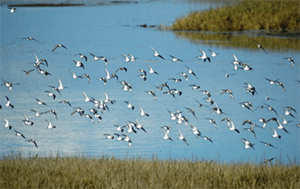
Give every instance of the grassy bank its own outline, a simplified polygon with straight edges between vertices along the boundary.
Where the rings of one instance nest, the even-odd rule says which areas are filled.
[[[163,161],[153,158],[152,160],[136,159],[119,160],[114,158],[108,158],[64,157],[51,157],[43,158],[41,157],[23,158],[17,157],[2,158],[0,161],[0,188],[300,188],[300,168],[298,164],[283,165],[279,163],[269,164],[233,163],[228,164],[203,161],[185,161],[167,160]]]
[[[201,12],[193,12],[188,15],[178,19],[175,22],[170,28],[173,30],[188,31],[233,31],[252,30],[267,29],[265,30],[274,29],[299,29],[299,15],[300,17],[299,8],[299,2],[295,1],[243,1],[232,6],[229,5],[222,7]]]

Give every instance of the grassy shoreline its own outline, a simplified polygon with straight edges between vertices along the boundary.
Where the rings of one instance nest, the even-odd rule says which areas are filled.
[[[159,160],[155,157],[151,160],[147,160],[142,158],[119,160],[119,159],[103,157],[97,158],[88,158],[83,156],[65,157],[36,157],[24,158],[17,156],[13,157],[7,157],[0,160],[0,188],[300,188],[300,169],[299,164],[293,163],[286,165],[276,162],[268,164],[236,163],[217,163],[209,161],[169,160]]]
[[[189,15],[182,17],[176,20],[170,28],[171,30],[180,31],[231,31],[256,30],[263,29],[267,30],[272,29],[299,29],[299,9],[300,3],[293,1],[243,1],[239,3],[232,6],[228,5],[227,6],[200,12],[199,11],[190,13]]]

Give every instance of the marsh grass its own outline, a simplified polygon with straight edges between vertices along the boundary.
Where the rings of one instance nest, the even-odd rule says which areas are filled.
[[[200,12],[198,11],[192,12],[188,15],[180,18],[176,20],[170,29],[174,30],[185,31],[231,31],[254,30],[258,30],[263,29],[267,30],[272,29],[299,29],[299,2],[295,1],[243,1],[236,4]]]
[[[142,158],[128,159],[117,159],[113,157],[109,158],[104,156],[96,158],[90,158],[82,156],[64,157],[59,156],[41,157],[32,156],[28,158],[24,158],[20,153],[12,156],[4,157],[0,160],[0,187],[3,188],[300,188],[299,164],[291,162],[287,165],[276,162],[269,164],[237,163],[219,163],[203,160],[176,160],[172,159],[168,160],[158,160],[155,156],[151,160]]]

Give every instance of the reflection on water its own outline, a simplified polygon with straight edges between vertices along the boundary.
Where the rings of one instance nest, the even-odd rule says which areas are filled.
[[[161,159],[173,158],[186,159],[198,158],[220,160],[225,162],[236,161],[249,161],[259,162],[264,158],[275,157],[287,163],[289,158],[299,159],[298,135],[300,129],[296,127],[300,115],[294,112],[295,118],[284,116],[291,121],[286,127],[289,133],[277,129],[283,139],[273,138],[271,128],[277,128],[276,122],[270,122],[265,129],[255,128],[257,139],[251,132],[247,132],[242,124],[247,119],[260,126],[260,117],[267,119],[279,116],[265,108],[252,111],[241,107],[240,102],[250,101],[255,108],[265,103],[273,107],[281,115],[285,115],[282,106],[291,106],[300,111],[295,105],[299,100],[298,82],[299,68],[298,52],[277,50],[265,45],[267,38],[261,42],[269,53],[265,54],[261,49],[251,50],[229,46],[214,46],[206,40],[198,44],[179,39],[171,30],[161,32],[154,29],[135,27],[140,24],[169,24],[179,17],[196,8],[185,2],[153,1],[144,3],[105,6],[59,7],[21,8],[12,15],[5,6],[1,8],[1,79],[21,84],[13,86],[11,93],[5,86],[1,86],[1,121],[5,124],[3,118],[8,119],[13,129],[2,127],[0,134],[0,154],[7,154],[19,150],[44,156],[58,152],[62,155],[73,155],[79,152],[88,156],[112,155],[121,158],[125,156],[150,158],[154,155]],[[128,133],[127,127],[123,133],[132,139],[132,145],[128,148],[128,142],[107,139],[104,134],[121,134],[114,125],[122,126],[137,120],[142,124],[147,132],[136,129],[137,133]],[[172,120],[168,110],[175,112],[179,111],[187,118],[190,124],[197,127],[203,135],[211,138],[213,143],[197,137],[192,133],[189,125]],[[35,70],[28,75],[21,71],[33,69],[34,55],[47,60],[49,65],[41,65],[41,68],[52,74],[46,78]],[[117,101],[113,104],[108,104],[109,110],[102,112],[91,102],[85,102],[84,92],[90,97],[103,102],[107,92],[109,99]],[[191,89],[193,84],[200,86],[200,90],[210,90],[213,99],[225,114],[219,115],[211,111],[214,106],[205,101],[207,96],[198,90]],[[101,123],[93,116],[94,123],[84,115],[70,114],[78,107],[82,108],[86,114],[91,114],[91,108],[96,108],[102,117]],[[251,64],[253,71],[234,70],[232,52],[242,61]],[[200,54],[199,47],[210,56],[207,49],[211,49],[220,54],[207,63],[194,57]],[[53,90],[48,86],[59,86],[58,78],[67,87],[58,94],[55,90],[56,100],[49,97],[45,91]],[[157,86],[167,82],[170,88],[182,91],[182,95],[175,94],[175,99],[171,94],[167,94],[168,89],[159,90]],[[15,135],[14,129],[37,141],[39,148]],[[230,116],[240,134],[228,130],[226,122],[220,120]],[[118,75],[119,83],[116,78],[109,79],[106,85],[98,78],[108,76],[105,69]],[[57,120],[53,114],[46,113],[36,118],[31,109],[43,112],[54,109],[58,116]],[[253,96],[247,92],[244,82],[251,83],[259,93]],[[171,127],[169,135],[173,140],[162,140],[164,134],[161,127],[166,125]],[[256,144],[254,149],[245,149],[241,138],[245,138]],[[78,75],[89,74],[91,80],[89,85],[87,78],[73,79],[69,69]],[[276,79],[284,84],[286,92],[279,86],[270,84],[265,78]],[[137,61],[126,63],[122,54],[132,54],[137,57]],[[102,60],[94,61],[90,53],[107,58],[109,62],[106,66]],[[132,92],[124,91],[120,81],[127,81],[132,87]],[[27,115],[29,120],[35,121],[33,126],[23,125],[23,114]],[[145,82],[139,77],[139,68],[147,71],[147,78]],[[183,133],[189,145],[178,139],[178,128]],[[74,60],[82,60],[86,69],[75,67]],[[226,94],[221,94],[223,89],[232,89],[235,99]],[[155,48],[166,60],[154,56],[151,47]],[[265,147],[260,140],[272,143],[277,149]],[[295,68],[284,57],[295,57]],[[216,119],[218,130],[213,126],[206,118]],[[68,48],[57,48],[54,52],[50,51],[60,42]],[[142,107],[150,116],[141,116],[138,106]],[[170,54],[185,61],[180,63],[172,61]],[[22,38],[32,36],[41,42],[23,40]],[[127,108],[124,101],[128,101],[135,106],[134,110]],[[56,129],[48,129],[46,119],[55,125]],[[15,107],[6,107],[6,95]],[[154,91],[157,96],[156,100],[144,91]],[[78,53],[86,54],[88,61],[80,59]],[[35,98],[43,100],[47,106],[37,104]],[[188,74],[188,82],[178,73],[183,72]],[[159,74],[149,74],[149,65]],[[276,101],[265,101],[266,93]],[[234,74],[226,79],[223,70]],[[198,77],[189,74],[187,67],[191,68]],[[72,106],[58,102],[63,100],[69,100]],[[192,114],[186,107],[195,110],[197,120]],[[127,73],[123,70],[116,71],[119,67],[127,67]],[[175,83],[171,78],[182,79],[182,82]],[[202,5],[197,8],[208,9],[209,5]],[[197,101],[204,105],[200,108]],[[219,41],[216,36],[212,41]],[[154,14],[154,10],[161,14]],[[283,42],[278,38],[278,43]],[[260,37],[254,38],[260,41]]]
[[[277,32],[273,33],[264,33],[269,31],[257,32],[239,32],[242,34],[234,33],[235,32],[229,33],[221,33],[199,32],[188,32],[174,31],[175,35],[179,38],[186,39],[192,43],[199,44],[207,44],[221,47],[225,48],[229,47],[234,48],[257,49],[257,43],[253,39],[253,38],[260,43],[266,48],[273,51],[299,51],[300,38],[299,37],[299,30],[291,33],[283,33],[281,34]]]

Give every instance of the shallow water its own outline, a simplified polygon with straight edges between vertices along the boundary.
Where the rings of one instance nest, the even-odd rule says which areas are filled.
[[[228,46],[224,47],[208,43],[192,43],[185,39],[177,37],[173,32],[137,27],[141,24],[154,25],[170,25],[176,18],[196,9],[204,10],[214,5],[200,3],[194,4],[180,1],[170,2],[147,1],[129,4],[112,4],[105,6],[19,8],[16,13],[10,14],[6,7],[1,7],[1,79],[21,84],[13,87],[11,93],[5,86],[1,86],[1,118],[4,126],[3,118],[8,119],[13,127],[12,131],[2,127],[0,134],[0,147],[1,155],[6,155],[13,151],[18,151],[45,156],[50,154],[73,155],[79,152],[89,156],[113,155],[119,158],[128,157],[143,157],[150,158],[154,155],[161,159],[174,158],[219,160],[224,162],[239,161],[261,162],[265,158],[277,157],[275,159],[288,163],[288,158],[299,161],[299,130],[296,126],[299,122],[299,114],[292,112],[296,117],[284,116],[283,106],[293,106],[299,113],[299,50],[269,51],[267,55],[260,49],[237,48]],[[251,101],[254,109],[264,103],[271,105],[279,114],[292,121],[285,126],[289,133],[277,129],[276,122],[269,122],[265,129],[255,128],[257,137],[243,129],[250,126],[242,125],[244,120],[251,119],[253,123],[262,126],[258,121],[261,117],[267,119],[275,117],[281,121],[280,117],[266,109],[259,109],[251,111],[241,107],[239,102]],[[105,91],[111,100],[115,100],[116,104],[108,104],[110,110],[100,115],[103,119],[99,124],[95,118],[95,125],[86,117],[80,117],[77,113],[71,116],[74,107],[81,107],[88,114],[94,103],[84,101],[83,91],[90,97],[105,100]],[[107,139],[103,134],[121,133],[112,125],[125,125],[129,121],[135,122],[135,118],[143,125],[147,133],[138,129],[137,134],[124,132],[132,139],[132,144],[129,148],[127,142]],[[203,136],[212,137],[213,144],[193,135],[190,127],[170,119],[170,115],[167,110],[174,112],[179,109],[188,119],[190,124],[198,127]],[[106,86],[98,78],[106,76],[105,67],[111,74],[121,67],[126,67],[128,71],[117,71],[119,81],[125,80],[132,85],[132,92],[125,92],[115,78],[108,81]],[[41,67],[52,74],[46,78],[35,71],[26,76],[21,70],[30,70],[35,59],[33,54],[48,61],[49,67],[42,65]],[[191,89],[191,84],[200,85],[200,90],[210,90],[213,99],[226,114],[220,115],[211,112],[212,107],[203,99],[207,97],[197,90]],[[184,92],[181,96],[176,95],[176,99],[169,95],[164,94],[155,87],[166,82],[172,87]],[[233,58],[231,53],[235,54],[240,60],[250,64],[253,71],[234,70],[232,64]],[[56,92],[57,97],[54,101],[44,91],[52,89],[47,85],[59,86],[58,79],[67,87],[60,95]],[[194,58],[201,54],[198,49],[203,49],[208,55],[210,48],[220,54],[209,63]],[[199,79],[190,74],[188,82],[174,83],[168,78],[184,78],[177,73],[189,71],[185,66],[191,67]],[[230,132],[222,118],[230,117],[241,134]],[[35,148],[33,144],[26,142],[20,137],[15,136],[14,129],[22,133],[28,138],[35,138],[39,147]],[[90,84],[84,79],[73,79],[69,69],[80,75],[87,73],[92,77]],[[53,109],[57,112],[58,120],[51,114],[44,114],[36,118],[31,109],[41,112]],[[170,135],[173,141],[161,139],[164,135],[161,127],[165,125],[171,126]],[[278,79],[285,85],[286,93],[280,86],[270,85],[265,78]],[[107,67],[101,60],[93,61],[90,53],[105,56],[109,61]],[[258,94],[253,95],[246,93],[245,81],[256,87]],[[243,149],[242,137],[255,143],[255,149]],[[136,62],[125,63],[123,55],[129,53],[138,57]],[[25,126],[22,122],[24,113],[34,122],[34,126]],[[229,98],[228,94],[221,95],[222,89],[229,88],[233,91],[235,99]],[[139,75],[138,69],[147,70],[147,80],[143,82]],[[169,53],[185,61],[183,63],[175,63],[170,60]],[[86,70],[74,66],[73,60],[82,60]],[[205,118],[214,118],[219,126],[217,131]],[[178,139],[178,128],[182,132],[190,146]],[[294,69],[284,57],[294,57],[296,63]],[[140,117],[138,106],[142,107],[150,117]],[[163,56],[165,60],[153,56],[152,46]],[[197,120],[184,108],[187,107],[195,109]],[[273,138],[271,128],[276,129],[282,138]],[[144,91],[154,90],[157,96],[157,101]],[[135,106],[134,110],[127,109],[124,101],[129,101]],[[58,128],[48,130],[45,118]],[[7,95],[15,108],[5,107],[6,100]],[[76,53],[84,53],[88,58],[87,63],[79,57]],[[151,66],[159,75],[149,74],[147,65]],[[222,69],[235,74],[225,79]],[[61,42],[67,49],[59,48],[52,52],[50,51]],[[35,98],[43,100],[48,106],[37,105]],[[72,107],[57,102],[66,99],[71,102]],[[276,148],[266,147],[259,140],[273,144]],[[29,36],[34,37],[38,42],[21,39]],[[276,101],[265,101],[266,93]],[[199,108],[194,98],[206,106]]]

